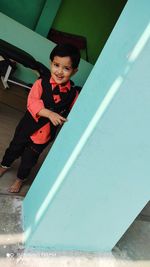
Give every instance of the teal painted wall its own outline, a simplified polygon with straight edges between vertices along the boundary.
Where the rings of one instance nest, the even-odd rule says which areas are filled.
[[[0,3],[0,11],[6,15],[22,24],[30,29],[34,30],[40,34],[45,37],[47,37],[50,28],[52,24],[57,12],[61,2],[61,0],[35,0],[29,1],[21,0],[14,0],[11,2],[8,0],[1,0]]]
[[[23,202],[25,237],[26,235],[26,247],[44,250],[106,251],[111,250],[150,199],[149,159],[150,149],[150,128],[149,124],[150,104],[150,77],[149,73],[150,65],[149,55],[150,51],[150,2],[146,0],[141,1],[131,0],[127,4],[93,69],[71,114],[67,123],[63,127],[27,195]]]
[[[44,7],[39,17],[37,24],[35,28],[35,31],[45,37],[47,37],[50,28],[52,24],[58,10],[61,2],[61,0],[47,0],[45,3]]]
[[[52,27],[62,31],[82,35],[87,37],[88,50],[89,56],[89,61],[94,64],[103,48],[121,12],[124,7],[126,0],[113,0],[109,1],[93,0],[95,1],[87,0],[81,0],[83,1],[78,0],[74,1],[75,0],[63,0],[52,25]],[[82,53],[83,58],[85,58],[85,52]]]
[[[14,1],[6,0],[1,0],[0,3],[0,11],[6,15],[22,24],[27,27],[33,30],[35,29],[36,25],[42,10],[45,4],[46,0],[34,0],[30,1],[22,0],[12,0]]]
[[[31,30],[19,23],[3,14],[4,13],[0,13],[0,25],[5,25],[5,27],[0,27],[0,38],[3,39],[20,48],[32,55],[35,59],[45,64],[45,66],[49,67],[49,55],[52,49],[54,48],[55,44],[50,41],[37,33]],[[93,66],[82,59],[79,67],[80,71],[73,77],[73,81],[82,86],[87,78]],[[30,69],[28,69],[18,65],[18,68],[16,74],[15,72],[16,77],[28,83],[32,83],[33,82],[37,79],[37,75]]]

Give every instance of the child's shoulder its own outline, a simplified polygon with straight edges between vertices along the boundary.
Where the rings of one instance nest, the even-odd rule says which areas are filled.
[[[33,88],[37,87],[41,87],[41,85],[42,79],[40,78],[38,79],[34,81],[36,82],[34,82],[32,87],[35,87]]]
[[[75,85],[75,84],[71,79],[70,81],[72,89],[73,88],[80,93],[80,92],[82,88],[81,86]]]

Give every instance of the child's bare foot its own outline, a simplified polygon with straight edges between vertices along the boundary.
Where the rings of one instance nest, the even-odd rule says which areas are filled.
[[[14,183],[12,185],[8,190],[8,192],[13,193],[18,193],[20,190],[22,186],[23,182],[21,179],[16,179]]]
[[[8,167],[4,167],[0,166],[0,178],[9,168]]]

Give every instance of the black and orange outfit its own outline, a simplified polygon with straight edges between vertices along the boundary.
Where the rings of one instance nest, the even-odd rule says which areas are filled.
[[[6,150],[3,159],[1,163],[2,166],[10,167],[14,160],[21,156],[21,162],[18,170],[17,177],[23,180],[27,178],[32,168],[36,163],[39,157],[43,150],[54,138],[58,128],[58,126],[54,126],[49,119],[42,117],[37,116],[38,112],[43,108],[49,109],[65,117],[67,116],[74,103],[76,100],[81,89],[80,87],[74,85],[72,81],[68,81],[66,85],[57,85],[54,80],[50,77],[36,80],[30,91],[27,102],[27,110],[25,114],[17,126],[15,132],[14,136],[9,146]]]

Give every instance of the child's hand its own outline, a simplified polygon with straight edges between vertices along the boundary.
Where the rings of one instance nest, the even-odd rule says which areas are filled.
[[[63,123],[67,121],[68,120],[57,113],[52,111],[49,111],[49,116],[48,117],[54,126],[62,125]]]

